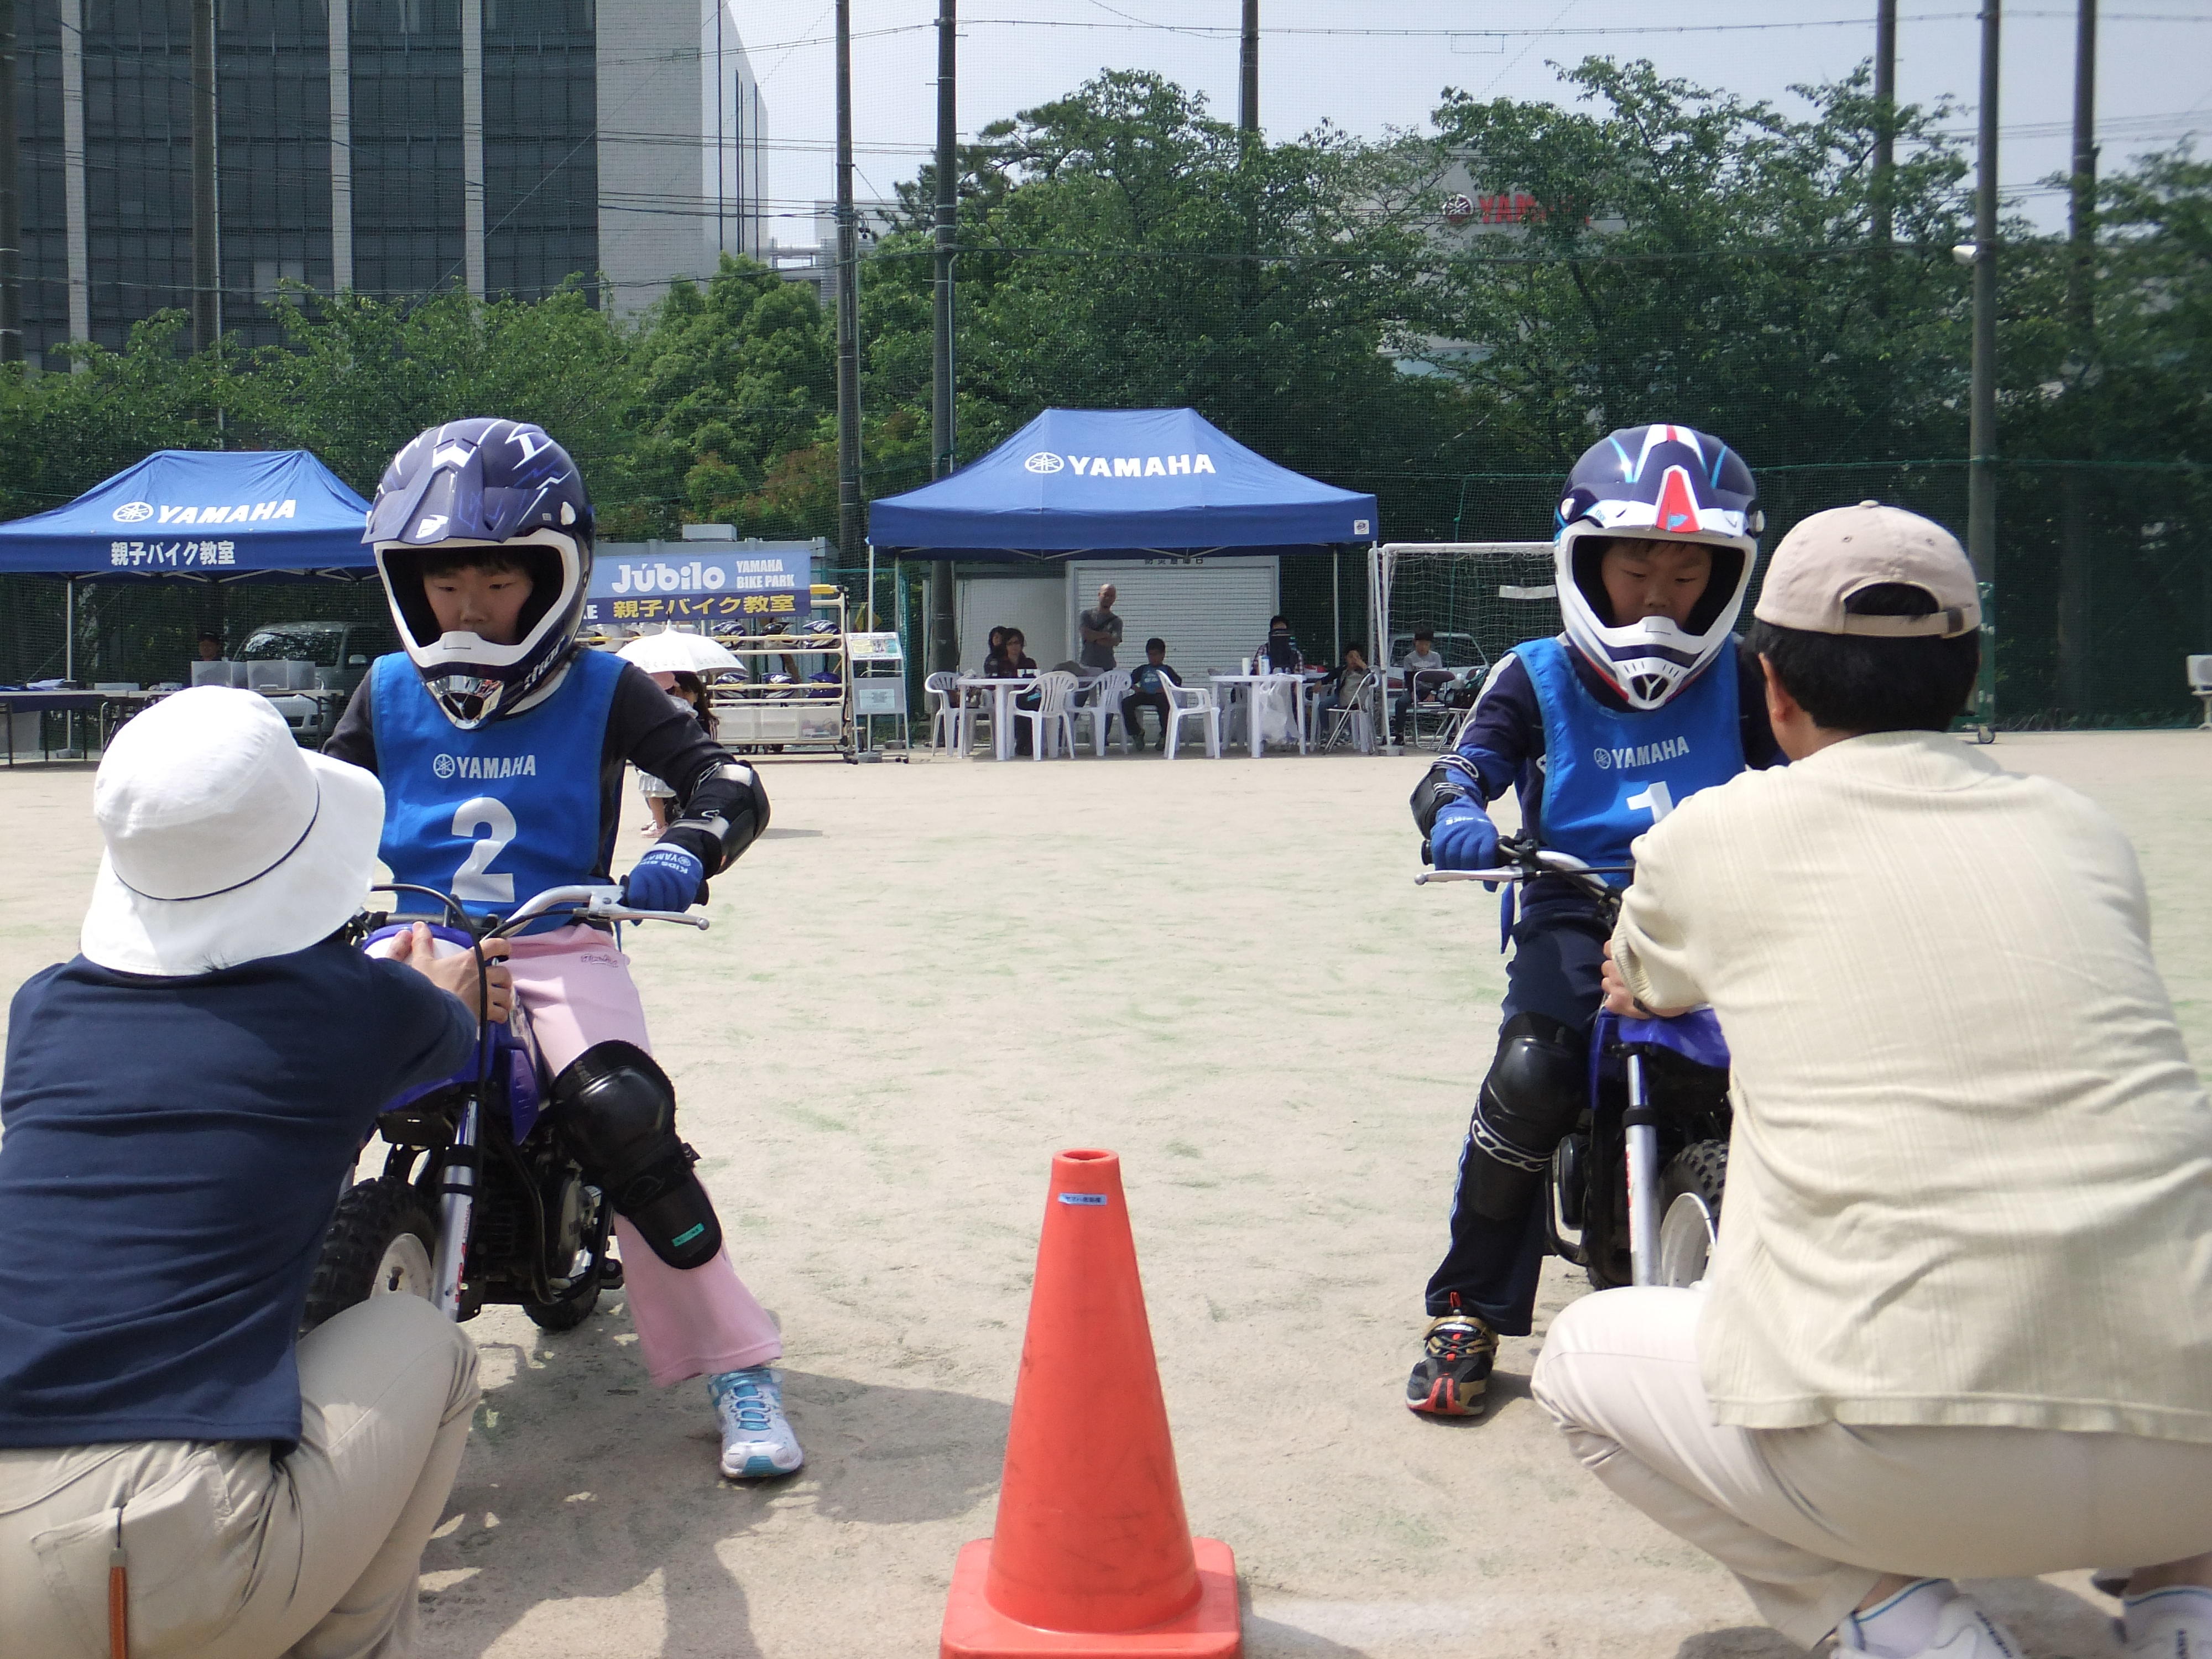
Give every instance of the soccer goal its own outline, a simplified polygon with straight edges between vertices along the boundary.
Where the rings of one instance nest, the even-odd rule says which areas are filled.
[[[1377,547],[1370,562],[1370,614],[1377,623],[1372,643],[1379,665],[1395,665],[1410,647],[1413,634],[1425,626],[1449,667],[1486,669],[1516,644],[1557,632],[1563,623],[1554,583],[1553,549],[1549,541],[1463,544],[1385,544]]]

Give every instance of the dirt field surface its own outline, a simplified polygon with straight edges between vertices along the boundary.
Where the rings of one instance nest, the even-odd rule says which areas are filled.
[[[1158,759],[1067,763],[779,764],[769,771],[775,825],[712,896],[710,934],[650,929],[630,942],[657,1038],[744,1275],[782,1323],[789,1403],[810,1461],[796,1479],[749,1489],[722,1483],[703,1386],[649,1387],[618,1295],[574,1334],[549,1338],[508,1309],[474,1322],[489,1387],[448,1516],[424,1561],[426,1659],[863,1659],[933,1654],[956,1549],[989,1530],[1050,1153],[1087,1145],[1121,1153],[1191,1522],[1237,1551],[1253,1659],[1606,1654],[1611,1659],[1776,1659],[1798,1650],[1763,1628],[1723,1572],[1613,1498],[1574,1463],[1525,1389],[1544,1322],[1583,1286],[1557,1262],[1547,1269],[1535,1339],[1506,1342],[1490,1418],[1462,1427],[1416,1419],[1401,1404],[1473,1085],[1488,1063],[1502,980],[1492,903],[1475,888],[1416,889],[1417,848],[1404,804],[1423,759]],[[2136,839],[2153,895],[2159,956],[2199,1066],[2212,1048],[2212,732],[2007,737],[1993,752],[2009,767],[2053,775],[2104,804]],[[0,968],[7,984],[69,953],[96,859],[87,767],[0,773],[0,826],[12,878],[0,892]],[[2111,1654],[2110,1604],[2075,1575],[1982,1588],[2039,1656]]]

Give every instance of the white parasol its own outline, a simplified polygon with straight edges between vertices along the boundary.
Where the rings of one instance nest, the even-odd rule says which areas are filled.
[[[617,654],[648,673],[668,672],[709,673],[741,668],[739,659],[720,643],[704,635],[665,629],[659,632],[639,636],[622,646]]]

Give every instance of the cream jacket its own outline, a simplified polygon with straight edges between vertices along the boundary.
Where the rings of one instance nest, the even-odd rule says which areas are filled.
[[[1644,836],[1613,946],[1630,987],[1650,1006],[1713,1004],[1734,1053],[1735,1129],[1720,1238],[1698,1335],[1702,1376],[1720,1422],[1765,1429],[1823,1423],[2013,1425],[2212,1442],[2212,1118],[2149,951],[2147,898],[2130,843],[2102,810],[2054,781],[2008,773],[1986,754],[1938,733],[1887,733],[1846,740],[1785,769],[1749,773],[1692,797]]]

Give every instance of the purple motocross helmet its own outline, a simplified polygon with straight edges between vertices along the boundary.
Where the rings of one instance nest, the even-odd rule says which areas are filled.
[[[1556,584],[1569,641],[1632,708],[1652,710],[1664,704],[1723,651],[1731,636],[1750,580],[1764,521],[1753,476],[1746,463],[1723,441],[1683,426],[1656,424],[1617,430],[1583,453],[1571,471],[1557,511]],[[1665,617],[1613,618],[1599,575],[1603,549],[1623,537],[1702,544],[1711,549],[1711,572],[1704,593],[1684,626]]]
[[[404,647],[441,711],[457,727],[471,731],[518,710],[560,665],[575,634],[589,579],[594,527],[593,511],[579,471],[567,452],[537,424],[475,417],[446,423],[421,433],[395,456],[379,485],[362,539],[372,545]],[[426,562],[491,547],[512,556],[532,580],[515,644],[494,644],[471,632],[442,633],[428,599],[423,568]]]

